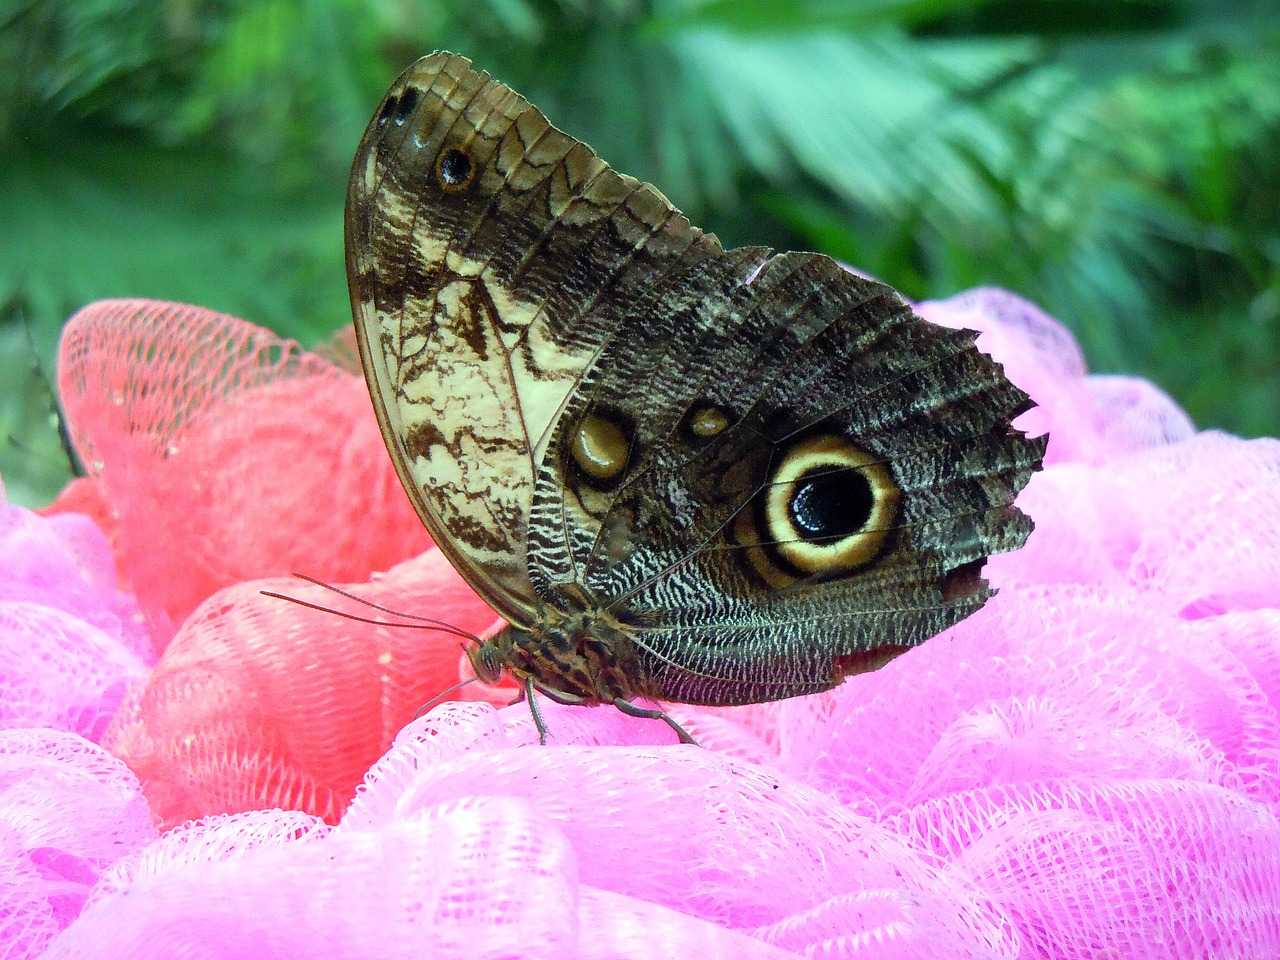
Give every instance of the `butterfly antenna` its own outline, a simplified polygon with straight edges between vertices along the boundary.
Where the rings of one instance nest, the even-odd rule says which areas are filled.
[[[330,591],[350,600],[389,616],[415,622],[409,623],[391,623],[381,619],[366,617],[337,610],[292,596],[271,591],[260,591],[261,595],[287,601],[307,608],[336,615],[355,622],[411,629],[437,629],[477,644],[481,642],[477,636],[439,619],[397,611],[361,597],[325,582],[309,576],[295,573],[294,577]]]
[[[434,697],[415,712],[413,719],[416,720],[429,711],[450,695],[465,686],[478,680],[474,675],[453,685]]]

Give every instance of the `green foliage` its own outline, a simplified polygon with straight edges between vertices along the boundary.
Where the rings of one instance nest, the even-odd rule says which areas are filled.
[[[614,166],[657,183],[679,206],[730,242],[822,249],[925,299],[991,283],[1022,293],[1074,327],[1095,369],[1145,373],[1171,391],[1201,424],[1248,434],[1280,434],[1280,28],[1264,0],[648,0],[8,0],[0,15],[0,283],[0,427],[15,441],[0,451],[0,473],[19,501],[46,501],[65,475],[34,360],[51,369],[58,327],[73,310],[95,298],[126,295],[179,299],[234,313],[310,342],[348,320],[341,250],[341,211],[348,164],[363,126],[388,83],[413,58],[438,46],[463,52],[539,104],[555,123],[593,144]]]

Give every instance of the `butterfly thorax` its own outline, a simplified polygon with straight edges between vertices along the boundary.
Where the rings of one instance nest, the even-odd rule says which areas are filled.
[[[543,619],[528,628],[509,624],[470,653],[478,678],[494,682],[502,670],[508,670],[520,680],[531,679],[536,686],[553,699],[565,702],[586,704],[611,703],[618,698],[626,700],[653,695],[644,684],[645,671],[641,670],[635,655],[635,647],[625,627],[609,614],[599,610],[575,610],[565,613],[551,609]]]

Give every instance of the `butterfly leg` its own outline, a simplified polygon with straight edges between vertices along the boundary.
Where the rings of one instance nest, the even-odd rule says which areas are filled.
[[[536,703],[534,695],[536,689],[553,702],[565,705],[580,705],[585,702],[582,697],[548,688],[536,685],[532,677],[524,677],[520,699],[527,700],[536,726],[539,732],[541,745],[546,745],[547,729]]]
[[[645,719],[659,719],[666,723],[677,735],[681,743],[698,746],[697,741],[676,721],[662,710],[645,708],[618,697],[613,700],[614,706],[623,713],[629,716]]]
[[[539,734],[539,745],[546,746],[547,728],[537,705],[534,694],[534,684],[531,677],[525,677],[521,697],[526,700],[529,706],[535,726]]]
[[[676,733],[681,743],[699,746],[697,742],[677,721],[661,710],[641,707],[620,697],[613,699],[613,705],[623,713],[636,718],[662,720]],[[539,710],[534,696],[536,688],[532,677],[526,677],[523,682],[522,695],[529,705],[541,745],[546,746],[547,728]],[[572,705],[581,703],[582,699],[557,691],[542,690],[553,701]]]

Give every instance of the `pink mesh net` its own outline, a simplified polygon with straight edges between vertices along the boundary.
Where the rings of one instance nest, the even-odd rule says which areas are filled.
[[[5,503],[0,487],[0,728],[46,726],[98,740],[131,684],[144,679],[155,655],[143,625],[143,618],[132,596],[116,588],[115,564],[106,536],[85,515],[63,514],[43,518],[23,508]]]
[[[79,916],[96,882],[113,864],[156,840],[157,834],[137,779],[123,763],[76,733],[43,728],[11,726],[0,731],[0,955],[16,958],[40,956],[60,932]]]
[[[68,329],[63,384],[76,438],[96,474],[62,500],[107,522],[123,582],[136,589],[142,612],[117,587],[106,539],[82,518],[5,509],[0,547],[0,629],[6,698],[0,742],[0,953],[14,957],[377,957],[1270,958],[1280,951],[1280,442],[1197,432],[1170,399],[1140,379],[1089,376],[1067,331],[1028,303],[997,290],[982,290],[920,308],[932,321],[983,330],[980,342],[1039,403],[1020,425],[1050,432],[1049,463],[1020,499],[1038,526],[1026,548],[987,564],[1000,593],[977,615],[885,667],[824,695],[738,709],[669,708],[704,747],[679,747],[664,723],[540,701],[551,735],[542,749],[526,705],[474,684],[416,720],[415,710],[468,671],[456,637],[437,631],[368,625],[262,596],[265,588],[360,615],[379,614],[286,574],[296,571],[346,583],[357,596],[483,634],[495,621],[425,540],[390,472],[359,377],[242,323],[192,308],[139,302],[89,307]],[[143,620],[164,651],[153,667]]]

